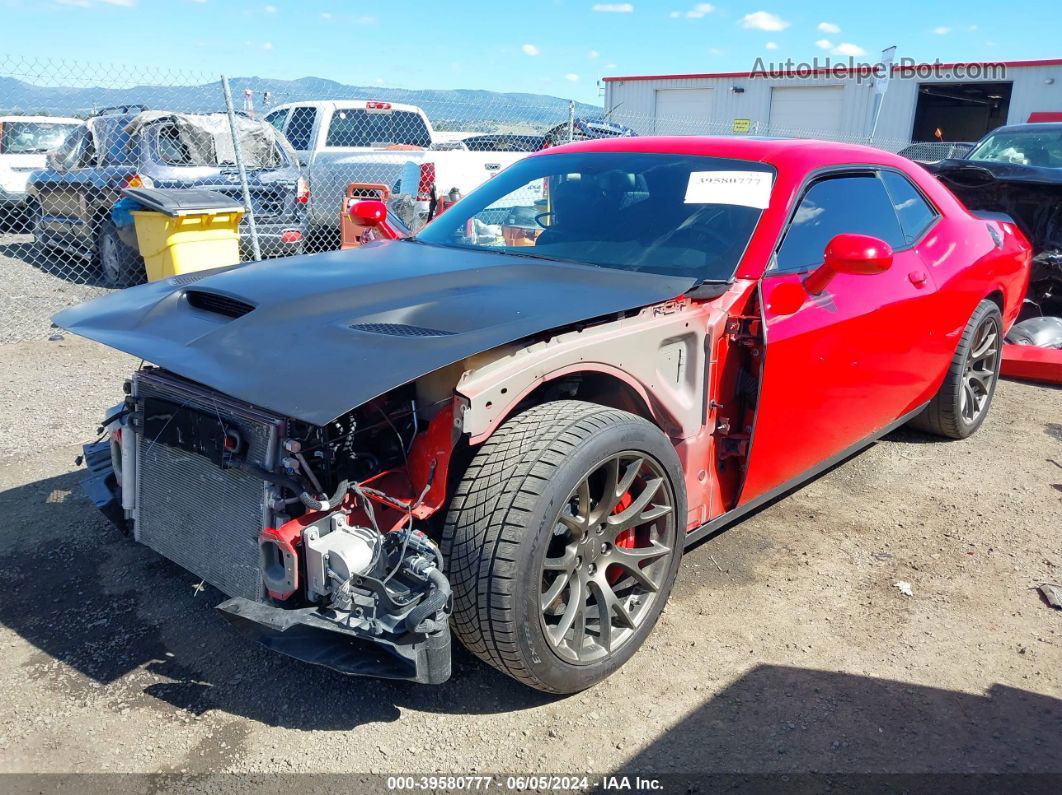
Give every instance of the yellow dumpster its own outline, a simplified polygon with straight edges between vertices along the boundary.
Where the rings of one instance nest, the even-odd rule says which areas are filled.
[[[240,263],[239,227],[243,214],[243,208],[227,196],[209,191],[188,190],[127,189],[124,193],[147,209],[132,210],[139,251],[144,260],[147,280],[151,282],[182,274]]]

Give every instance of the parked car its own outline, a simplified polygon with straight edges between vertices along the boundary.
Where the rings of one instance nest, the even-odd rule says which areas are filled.
[[[539,135],[495,134],[481,134],[465,138],[461,140],[470,151],[503,151],[534,152],[545,148],[546,140],[545,136]]]
[[[336,100],[291,103],[279,106],[265,116],[265,120],[284,133],[306,168],[311,188],[309,207],[310,226],[316,240],[338,240],[339,214],[345,189],[352,183],[382,184],[413,197],[422,204],[422,215],[428,215],[433,196],[456,192],[465,194],[520,157],[521,153],[494,152],[474,152],[446,147],[434,151],[435,135],[427,115],[417,106],[370,100]]]
[[[972,142],[954,142],[924,141],[911,143],[899,151],[899,155],[921,163],[932,163],[949,158],[961,158],[970,151],[974,145]]]
[[[544,137],[544,147],[556,146],[575,141],[636,136],[635,131],[629,127],[604,120],[596,120],[581,118],[575,118],[571,123],[567,122],[559,124],[548,130]]]
[[[1002,213],[1012,219],[1032,244],[1034,251],[1029,294],[1029,315],[1062,317],[1062,123],[1030,123],[997,128],[984,137],[963,158],[942,160],[926,167],[934,174],[973,211]]]
[[[655,625],[676,579],[683,549],[800,484],[905,422],[947,438],[967,438],[985,421],[996,385],[1001,337],[1016,316],[1028,277],[1030,246],[1013,223],[975,217],[920,167],[891,153],[821,141],[646,137],[588,141],[530,155],[471,193],[410,239],[211,273],[192,283],[158,282],[113,294],[56,315],[57,325],[155,364],[134,373],[124,401],[109,414],[110,441],[86,447],[99,503],[143,542],[225,593],[220,613],[276,651],[347,673],[439,682],[449,677],[451,631],[479,658],[535,689],[566,694],[600,682],[631,658]],[[541,231],[530,245],[512,245],[495,223],[522,200]],[[356,205],[361,221],[386,217],[385,204]]]
[[[223,114],[189,114],[121,109],[93,117],[74,130],[59,148],[48,155],[46,168],[31,175],[28,185],[34,234],[39,245],[57,248],[98,263],[105,283],[118,287],[143,280],[143,260],[120,240],[110,212],[124,187],[207,188],[243,201],[227,117]],[[301,253],[305,228],[305,206],[309,191],[293,152],[271,126],[239,115],[238,126],[261,250],[265,257]],[[251,247],[246,216],[241,227],[241,248],[247,258]]]
[[[80,119],[59,117],[6,115],[0,117],[0,221],[20,215],[26,206],[27,198],[26,184],[31,172],[44,167],[46,153],[61,144],[70,132],[82,123]]]

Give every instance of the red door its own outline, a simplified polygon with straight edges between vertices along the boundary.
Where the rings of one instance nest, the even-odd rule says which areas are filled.
[[[932,320],[938,295],[928,267],[919,251],[919,241],[936,221],[936,212],[912,186],[907,185],[924,209],[920,217],[902,215],[912,206],[911,196],[902,195],[902,184],[889,189],[880,174],[863,172],[830,175],[813,183],[803,194],[772,265],[761,281],[761,301],[765,322],[766,351],[748,471],[739,504],[746,503],[807,473],[877,432],[928,400],[947,362],[933,338],[946,330]],[[884,240],[894,248],[894,262],[887,271],[872,275],[837,274],[819,296],[810,296],[796,309],[782,297],[791,298],[810,270],[821,264],[824,247],[835,235],[845,233],[865,234]]]

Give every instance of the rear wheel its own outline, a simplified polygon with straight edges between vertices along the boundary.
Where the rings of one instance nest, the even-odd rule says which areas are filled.
[[[684,541],[686,508],[681,467],[671,442],[650,422],[625,412],[576,401],[561,401],[537,406],[509,420],[480,448],[456,491],[444,529],[443,549],[454,594],[454,630],[466,647],[494,667],[539,690],[564,694],[584,689],[609,676],[633,655],[657,621],[676,578]]]
[[[125,287],[144,281],[145,275],[143,258],[123,243],[119,237],[117,229],[111,221],[102,221],[97,236],[96,254],[105,285],[112,287]]]
[[[1001,358],[1002,336],[1002,319],[998,306],[990,300],[982,300],[975,310],[963,333],[951,364],[940,389],[923,412],[911,421],[912,426],[947,438],[962,439],[971,435],[980,427],[988,413],[998,378]]]

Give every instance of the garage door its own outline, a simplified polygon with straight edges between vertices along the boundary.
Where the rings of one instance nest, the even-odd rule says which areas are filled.
[[[712,89],[657,89],[655,97],[655,133],[659,135],[704,135],[710,133],[709,115],[711,110]]]
[[[770,134],[799,137],[828,137],[842,132],[842,107],[843,87],[839,86],[823,87],[772,87],[770,118]]]

